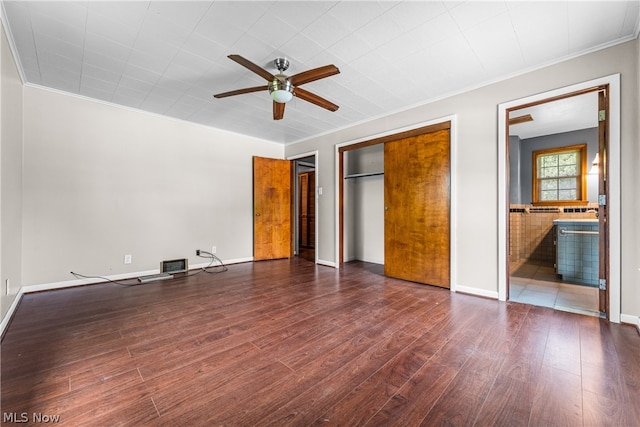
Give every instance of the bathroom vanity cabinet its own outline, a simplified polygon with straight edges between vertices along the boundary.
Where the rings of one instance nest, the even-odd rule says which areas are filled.
[[[562,276],[563,281],[596,287],[598,286],[599,272],[599,229],[598,219],[559,219],[553,221],[556,233],[556,273]]]

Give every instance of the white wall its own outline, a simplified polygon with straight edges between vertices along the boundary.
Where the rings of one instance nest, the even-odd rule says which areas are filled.
[[[282,145],[135,111],[34,87],[26,86],[24,92],[23,285],[48,284],[73,280],[70,271],[86,275],[108,276],[157,270],[162,259],[188,257],[191,265],[206,262],[195,256],[195,249],[209,250],[216,244],[218,256],[225,261],[252,259],[252,155],[281,158],[285,152]],[[127,265],[123,263],[124,254],[132,254],[133,263]]]
[[[0,290],[1,309],[0,314],[0,319],[5,315],[15,299],[22,280],[21,268],[22,192],[22,84],[3,28],[0,28],[0,157]]]
[[[320,228],[319,235],[320,258],[336,261],[335,202],[335,145],[455,114],[457,151],[453,153],[457,171],[454,179],[457,186],[456,210],[452,212],[457,238],[453,243],[456,286],[485,295],[497,295],[498,279],[498,201],[497,110],[500,103],[613,74],[620,73],[622,80],[621,156],[622,204],[621,212],[622,242],[611,242],[622,247],[622,260],[611,260],[620,263],[622,271],[622,312],[636,316],[640,315],[638,250],[635,243],[638,239],[637,208],[638,191],[640,180],[637,175],[638,143],[638,41],[635,40],[453,96],[295,144],[286,146],[287,157],[318,148],[320,158],[319,181],[325,190],[319,201]]]

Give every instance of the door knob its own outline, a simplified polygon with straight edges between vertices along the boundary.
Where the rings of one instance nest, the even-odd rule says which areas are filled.
[[[256,213],[255,216],[257,217],[261,215],[260,213]]]
[[[384,209],[386,211],[388,211],[389,207],[387,206],[385,206]]]

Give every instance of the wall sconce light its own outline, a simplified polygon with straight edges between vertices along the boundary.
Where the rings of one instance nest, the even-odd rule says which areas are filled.
[[[596,155],[592,163],[592,166],[589,172],[589,174],[598,174],[599,170],[599,153],[596,153]]]

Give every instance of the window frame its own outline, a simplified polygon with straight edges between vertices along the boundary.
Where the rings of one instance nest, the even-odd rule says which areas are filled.
[[[532,151],[532,179],[533,183],[532,198],[532,204],[538,206],[577,205],[579,206],[588,204],[587,193],[587,143],[575,145]],[[538,177],[538,157],[545,155],[562,153],[567,152],[580,151],[580,175],[576,176],[577,186],[576,191],[580,199],[572,200],[554,200],[544,201],[540,200],[540,180]]]

